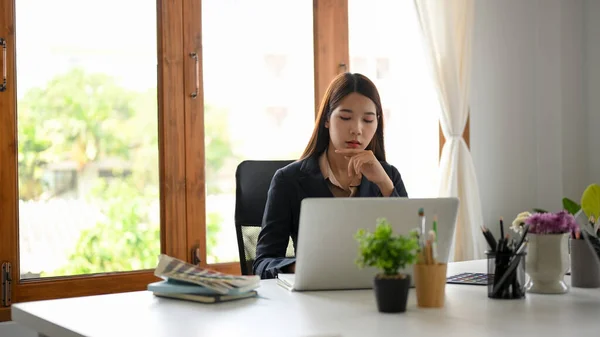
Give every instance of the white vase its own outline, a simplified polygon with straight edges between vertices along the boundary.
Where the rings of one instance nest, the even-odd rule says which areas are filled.
[[[569,267],[568,241],[569,233],[563,234],[528,234],[528,243],[526,259],[526,272],[529,277],[529,280],[525,287],[527,291],[533,293],[556,294],[562,294],[568,292],[569,288],[564,281],[564,276]]]

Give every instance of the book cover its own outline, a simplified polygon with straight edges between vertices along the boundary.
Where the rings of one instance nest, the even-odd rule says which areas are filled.
[[[204,287],[199,285],[187,282],[170,279],[160,281],[148,284],[147,290],[166,294],[188,294],[211,295],[219,294],[219,293],[209,288]],[[229,290],[225,295],[237,295],[243,293],[238,289],[233,288]]]
[[[232,301],[256,297],[258,292],[254,291],[250,291],[244,293],[233,295],[209,294],[203,295],[199,294],[169,293],[154,292],[154,296],[160,297],[176,299],[212,304],[213,303],[219,303]]]

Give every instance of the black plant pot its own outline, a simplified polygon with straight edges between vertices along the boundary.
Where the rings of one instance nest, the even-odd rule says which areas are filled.
[[[409,289],[410,287],[410,275],[405,275],[402,279],[400,276],[396,277],[382,277],[378,276],[375,277],[374,286],[375,295],[379,312],[388,313],[392,313],[405,312],[407,303]]]

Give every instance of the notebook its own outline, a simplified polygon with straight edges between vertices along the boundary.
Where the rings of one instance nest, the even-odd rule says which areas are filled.
[[[160,281],[148,284],[147,289],[152,292],[156,296],[205,303],[217,303],[256,297],[258,292],[254,290],[260,286],[260,280],[258,276],[243,276],[227,274],[208,269],[162,254],[159,257],[159,262],[154,273],[156,276],[164,279]]]
[[[170,288],[169,293],[180,292],[174,290],[176,286],[184,290],[184,292],[190,293],[194,293],[196,288],[198,292],[207,292],[215,294],[228,295],[234,295],[249,292],[256,289],[260,286],[260,277],[255,275],[247,276],[231,275],[193,265],[181,260],[163,254],[159,256],[159,262],[153,275],[165,279],[167,283],[160,282],[151,284],[153,288],[161,288],[157,291],[164,293],[164,287]]]
[[[291,291],[294,291],[294,284],[295,274],[283,273],[279,273],[277,276],[277,283],[284,288]]]
[[[184,294],[207,295],[215,295],[219,293],[209,288],[204,287],[194,284],[186,282],[170,279],[160,281],[148,284],[147,289],[152,292],[166,294]],[[246,293],[245,291],[241,291],[238,289],[231,289],[226,293],[220,295],[236,295]]]
[[[177,299],[205,303],[218,303],[231,301],[244,299],[248,298],[257,297],[257,291],[249,291],[251,292],[242,293],[235,295],[208,294],[202,295],[203,294],[180,293],[168,293],[154,292],[154,295],[160,297]]]

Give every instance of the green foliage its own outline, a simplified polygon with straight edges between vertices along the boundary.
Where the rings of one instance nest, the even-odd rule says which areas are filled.
[[[411,232],[409,236],[393,235],[391,226],[385,218],[378,218],[376,229],[373,234],[363,229],[361,229],[354,235],[359,244],[359,256],[355,263],[361,268],[366,266],[379,268],[386,275],[396,275],[399,271],[407,266],[415,263],[419,246],[416,232]]]
[[[94,202],[102,206],[102,211],[106,218],[98,223],[93,227],[83,231],[73,252],[69,258],[70,264],[50,273],[43,273],[42,276],[56,276],[86,274],[147,269],[156,268],[157,258],[160,253],[160,223],[150,221],[158,218],[158,214],[151,215],[159,209],[152,204],[158,201],[158,191],[154,188],[147,188],[142,191],[135,189],[129,178],[122,180],[117,180],[110,183],[100,180],[94,190]],[[221,215],[214,213],[209,213],[207,227],[207,255],[211,256],[213,248],[217,245],[216,235],[220,230]]]
[[[35,119],[27,115],[23,115],[19,120],[18,145],[18,162],[20,200],[36,200],[44,191],[46,185],[43,179],[44,167],[48,162],[52,161],[52,154],[49,150],[51,147],[51,142],[47,137],[43,129],[37,127]]]
[[[70,257],[70,264],[45,275],[70,275],[154,268],[160,251],[160,229],[158,211],[159,193],[157,93],[156,87],[140,93],[129,91],[119,85],[115,79],[103,74],[86,73],[83,69],[75,69],[57,76],[42,87],[29,90],[19,102],[18,154],[20,200],[33,200],[53,198],[43,176],[49,163],[74,162],[80,175],[90,163],[106,160],[117,159],[132,166],[129,176],[108,179],[100,178],[95,181],[97,185],[89,197],[91,203],[100,206],[105,218],[94,226],[83,231]],[[226,112],[207,107],[205,113],[206,172],[208,177],[216,177],[226,162],[234,157],[228,136]],[[218,213],[207,213],[207,255],[211,256],[213,248],[217,245],[217,237],[222,220]],[[207,184],[208,193],[218,193],[218,187],[211,182]]]
[[[548,213],[548,211],[543,209],[537,208],[533,208],[532,211],[532,213]]]
[[[103,74],[89,74],[78,68],[74,68],[68,72],[57,76],[53,79],[42,89],[36,88],[27,92],[20,104],[19,115],[26,114],[37,117],[38,126],[47,131],[56,153],[67,154],[81,166],[97,159],[102,155],[116,155],[127,158],[128,154],[128,144],[118,125],[131,118],[134,113],[132,105],[135,95],[119,86],[113,78]]]
[[[227,111],[215,108],[208,105],[205,108],[205,146],[207,150],[205,153],[205,165],[207,181],[206,186],[208,194],[217,194],[221,191],[217,184],[219,172],[228,160],[236,159],[232,149],[232,145],[228,136],[228,130]]]
[[[38,200],[48,188],[42,178],[45,166],[50,162],[69,161],[75,162],[78,170],[82,170],[87,164],[100,158],[115,157],[129,159],[130,142],[127,136],[133,133],[123,128],[134,115],[133,103],[138,95],[121,88],[112,77],[101,74],[87,74],[81,69],[75,68],[64,74],[58,75],[43,87],[29,90],[19,102],[19,126],[18,130],[19,144],[19,177],[20,199],[25,200]],[[144,144],[156,148],[157,141]],[[148,111],[138,111],[148,116]],[[156,133],[156,128],[150,132]]]
[[[594,216],[597,220],[600,215],[600,185],[596,184],[590,184],[584,191],[581,197],[580,204],[566,197],[562,199],[563,207],[566,211],[572,215],[576,215],[581,209],[588,218]]]
[[[158,192],[156,188],[148,188],[143,192],[134,188],[130,179],[119,179],[110,183],[100,180],[94,190],[94,203],[100,206],[105,219],[99,222],[93,227],[82,231],[74,252],[69,256],[70,264],[43,276],[56,275],[71,275],[134,270],[155,268],[160,250],[160,227],[158,222],[151,222],[151,218],[158,219],[157,215],[151,216],[152,210],[159,210],[152,203],[158,201]]]
[[[562,199],[563,208],[570,214],[573,215],[580,211],[581,207],[579,204],[574,201],[566,197]]]
[[[594,184],[590,184],[583,193],[581,199],[581,206],[584,212],[589,219],[592,215],[595,219],[600,219],[600,185]]]
[[[216,263],[220,262],[217,256],[213,256],[214,255],[213,250],[217,246],[218,242],[217,235],[221,229],[221,224],[223,221],[223,219],[219,213],[215,212],[207,212],[206,233],[206,249],[207,249],[206,253],[207,257],[211,256],[214,258],[214,262]]]

